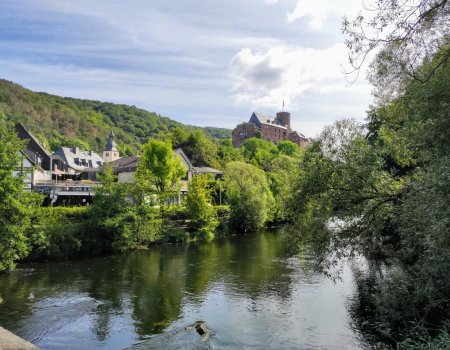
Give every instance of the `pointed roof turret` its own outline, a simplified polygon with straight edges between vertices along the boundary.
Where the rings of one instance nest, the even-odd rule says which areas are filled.
[[[105,151],[117,151],[117,145],[114,139],[115,137],[115,135],[113,131],[111,129],[110,135],[109,133],[109,138],[107,142],[105,147]]]

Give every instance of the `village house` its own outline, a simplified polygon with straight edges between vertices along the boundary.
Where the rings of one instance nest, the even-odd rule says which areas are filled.
[[[92,150],[86,151],[76,147],[62,147],[51,154],[43,146],[34,135],[28,132],[22,124],[17,124],[16,129],[20,138],[27,141],[25,150],[21,154],[23,162],[17,171],[25,174],[24,188],[45,194],[47,198],[46,202],[50,205],[69,204],[87,204],[91,202],[95,192],[95,188],[100,185],[96,178],[106,164],[110,165],[113,172],[117,177],[119,183],[129,183],[133,182],[139,159],[137,156],[120,157],[116,142],[114,132],[110,133],[102,157]],[[182,149],[178,148],[174,150],[176,156],[180,157],[182,163],[186,170],[185,176],[181,179],[180,193],[181,197],[187,193],[189,184],[195,175],[207,174],[218,180],[222,175],[221,171],[208,167],[195,167]]]
[[[55,168],[54,170],[60,170],[60,175],[64,175],[67,178],[71,178],[74,180],[79,180],[83,179],[88,180],[95,180],[98,168],[103,165],[104,161],[97,153],[91,150],[85,151],[77,147],[62,147],[53,153],[53,159],[59,162],[60,166]]]
[[[291,141],[301,147],[307,147],[309,141],[304,135],[291,129],[291,115],[289,112],[281,111],[276,114],[276,117],[265,115],[261,113],[255,112],[251,115],[249,122],[242,123],[236,126],[232,133],[232,139],[233,147],[239,148],[246,139],[256,137],[276,143],[287,140]]]
[[[181,148],[174,149],[174,154],[180,158],[186,171],[185,175],[181,179],[180,193],[182,197],[187,193],[189,184],[192,180],[193,176],[204,174],[208,174],[218,180],[222,175],[221,171],[208,167],[194,167],[189,158]],[[130,183],[134,181],[134,175],[138,165],[139,157],[135,156],[131,156],[129,157],[123,157],[109,163],[108,163],[112,168],[113,173],[118,176],[117,177],[118,182],[123,183]]]
[[[34,135],[29,132],[22,124],[18,123],[15,127],[19,138],[26,141],[25,149],[22,152],[22,163],[20,167],[17,171],[25,174],[25,188],[47,195],[44,202],[49,205],[79,204],[87,204],[91,202],[96,188],[99,184],[95,179],[99,168],[104,162],[102,158],[96,153],[92,151],[83,151],[76,147],[72,148],[62,147],[51,155]]]

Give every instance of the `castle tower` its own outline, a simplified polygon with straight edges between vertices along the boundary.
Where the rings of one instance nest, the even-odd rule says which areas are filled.
[[[281,111],[276,114],[276,118],[281,125],[287,127],[288,131],[291,131],[291,127],[290,120],[291,115],[289,112]]]
[[[115,136],[113,131],[111,131],[109,135],[109,137],[105,147],[105,150],[103,152],[103,158],[105,162],[111,162],[116,160],[120,158],[119,151],[117,150],[117,146],[115,140],[114,141]]]

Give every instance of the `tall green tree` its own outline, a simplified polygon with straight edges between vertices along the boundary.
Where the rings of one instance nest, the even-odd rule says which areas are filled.
[[[141,190],[150,195],[154,194],[158,197],[160,204],[164,203],[171,195],[176,195],[179,188],[179,182],[181,178],[186,172],[181,160],[174,152],[170,141],[154,140],[150,140],[142,148],[140,155],[138,167],[136,174],[136,182],[141,185]]]
[[[40,197],[33,193],[28,192],[24,190],[24,179],[25,175],[19,171],[22,157],[20,153],[24,146],[15,133],[12,126],[6,122],[4,115],[0,114],[0,271],[8,271],[14,269],[16,261],[27,256],[30,250],[27,233],[31,226],[31,217],[33,210],[38,204]]]
[[[272,160],[271,165],[271,170],[267,175],[269,179],[270,188],[275,200],[274,209],[274,220],[280,222],[289,222],[293,220],[292,213],[290,210],[294,192],[294,185],[296,182],[298,176],[300,176],[299,171],[299,160],[295,158],[282,154]]]
[[[300,166],[300,174],[292,204],[298,220],[298,227],[302,238],[306,238],[316,250],[325,268],[332,266],[341,258],[361,254],[370,259],[385,262],[385,269],[377,275],[372,299],[377,327],[373,330],[402,341],[406,336],[416,337],[423,333],[431,335],[440,327],[445,327],[450,310],[449,289],[450,250],[449,221],[450,193],[448,186],[450,163],[449,159],[450,65],[439,65],[447,47],[432,60],[426,60],[416,70],[429,77],[425,83],[412,77],[402,82],[403,86],[396,98],[372,109],[369,113],[367,129],[344,121],[326,129],[319,139],[306,152]],[[422,331],[414,333],[412,325]]]
[[[186,154],[190,159],[195,166],[210,166],[214,167],[218,165],[217,156],[217,145],[212,141],[205,136],[205,133],[199,130],[197,130],[189,133],[188,137],[185,141],[178,144],[178,147],[181,147]]]
[[[239,232],[255,231],[261,228],[272,218],[273,208],[273,197],[264,171],[252,165],[240,162],[232,162],[226,165],[224,176],[226,192],[226,197],[231,209],[229,222],[231,230]]]

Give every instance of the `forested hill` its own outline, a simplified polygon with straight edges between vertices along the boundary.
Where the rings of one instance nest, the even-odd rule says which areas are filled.
[[[148,111],[133,106],[57,96],[39,92],[34,92],[14,83],[4,80],[0,80],[0,113],[4,113],[8,119],[14,122],[21,122],[28,130],[36,135],[49,149],[55,149],[61,146],[79,146],[86,149],[102,150],[111,129],[115,132],[120,149],[124,153],[134,153],[137,148],[151,137],[157,137],[173,133],[177,128],[187,132],[194,130],[203,130],[209,138],[231,138],[231,130],[227,129],[208,127],[203,128],[185,125],[181,123]]]

